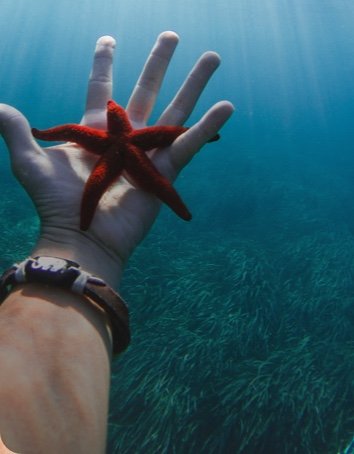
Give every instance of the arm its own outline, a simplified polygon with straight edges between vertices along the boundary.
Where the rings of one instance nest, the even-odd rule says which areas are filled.
[[[106,437],[111,354],[111,335],[109,321],[105,313],[79,296],[67,291],[36,284],[28,284],[16,288],[0,307],[0,433],[5,444],[16,452],[35,452],[98,453],[104,451]],[[32,199],[42,220],[40,237],[31,254],[55,256],[76,261],[87,271],[105,280],[109,285],[118,288],[124,264],[135,247],[147,233],[158,212],[159,204],[155,197],[135,187],[126,178],[110,189],[100,204],[90,229],[84,233],[79,230],[79,208],[83,184],[94,164],[94,157],[70,144],[51,147],[46,151],[40,148],[33,139],[26,119],[15,109],[2,105],[0,109],[0,129],[9,148],[13,171]],[[211,108],[202,119],[165,150],[149,152],[150,158],[162,174],[173,180],[203,144],[216,134],[232,112],[231,103],[221,102]],[[150,56],[128,104],[127,112],[135,128],[143,127],[152,109],[165,72],[177,43],[177,36],[170,31],[160,36]],[[113,38],[105,37],[98,41],[88,91],[87,104],[82,124],[103,129],[106,125],[106,104],[112,93],[112,57],[115,44]],[[215,53],[206,53],[199,61],[175,98],[162,115],[157,124],[182,124],[189,116],[200,94],[220,61]]]
[[[104,452],[108,407],[108,395],[110,375],[110,356],[107,349],[108,338],[108,326],[106,317],[78,296],[60,289],[29,284],[11,293],[1,308],[0,326],[1,336],[0,362],[1,366],[0,383],[0,420],[1,434],[5,444],[15,452],[24,453],[54,453],[58,452],[76,453],[80,452],[95,453]]]

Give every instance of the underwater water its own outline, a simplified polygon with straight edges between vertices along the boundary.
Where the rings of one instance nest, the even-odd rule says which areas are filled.
[[[348,446],[354,433],[354,30],[354,3],[349,0],[166,0],[86,0],[51,2],[44,0],[0,0],[0,102],[13,105],[25,114],[32,125],[43,127],[78,121],[82,115],[93,50],[98,36],[110,34],[117,38],[114,99],[124,106],[158,33],[174,29],[181,37],[150,123],[168,103],[201,53],[210,49],[220,53],[222,61],[187,124],[192,124],[216,101],[228,98],[238,109],[221,132],[221,141],[206,145],[179,178],[176,186],[193,214],[193,220],[186,224],[164,206],[151,232],[130,260],[120,290],[130,307],[133,340],[127,352],[113,362],[107,453],[111,454],[170,453],[232,454],[289,453],[336,453]],[[38,218],[28,198],[11,173],[6,146],[0,142],[1,225],[0,269],[27,256],[38,234]]]

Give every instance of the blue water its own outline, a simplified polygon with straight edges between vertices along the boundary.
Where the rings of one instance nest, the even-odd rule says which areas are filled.
[[[82,114],[94,46],[99,35],[112,35],[117,39],[114,99],[124,106],[157,35],[166,29],[178,32],[180,41],[150,123],[170,100],[201,53],[210,49],[220,53],[222,64],[205,91],[187,124],[193,124],[216,100],[227,99],[235,104],[237,111],[221,132],[221,141],[205,146],[175,184],[193,214],[193,221],[187,225],[164,207],[151,233],[132,258],[121,290],[131,307],[133,342],[128,352],[113,365],[108,453],[125,453],[332,453],[348,444],[354,429],[353,367],[354,321],[353,301],[354,229],[354,31],[354,2],[347,0],[184,0],[164,0],[60,0],[0,0],[0,102],[11,104],[23,112],[33,126],[44,128],[63,123],[78,122]],[[39,221],[29,200],[11,174],[6,147],[0,142],[1,219],[1,268],[26,256],[36,238]]]

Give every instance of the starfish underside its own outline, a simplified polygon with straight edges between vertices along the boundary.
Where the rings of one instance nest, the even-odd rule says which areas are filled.
[[[121,174],[124,170],[132,179],[137,186],[146,191],[152,193],[171,208],[179,216],[185,220],[191,220],[191,214],[172,185],[155,167],[145,152],[158,147],[166,147],[189,128],[178,126],[155,126],[134,130],[124,109],[112,100],[107,103],[107,131],[76,124],[68,124],[45,130],[32,129],[32,133],[35,138],[48,141],[64,141],[73,142],[81,146],[88,151],[100,156],[85,185],[81,203],[80,224],[81,230],[88,230],[100,199],[104,193]],[[215,135],[210,141],[218,140],[219,135]]]

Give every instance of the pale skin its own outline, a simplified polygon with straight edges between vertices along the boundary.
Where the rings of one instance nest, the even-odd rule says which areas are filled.
[[[11,293],[0,308],[0,434],[5,445],[0,441],[0,454],[12,451],[22,453],[89,453],[105,453],[111,356],[111,338],[110,325],[104,313],[79,296],[57,288],[50,288],[37,284],[27,284]],[[125,263],[138,243],[144,238],[158,214],[160,203],[157,198],[135,187],[123,176],[104,196],[100,202],[89,230],[85,232],[79,231],[79,209],[83,186],[97,158],[74,144],[68,144],[42,149],[32,137],[28,122],[20,112],[9,106],[1,104],[0,109],[0,130],[9,149],[12,170],[31,198],[38,211],[41,223],[40,236],[30,255],[47,255],[71,259],[77,262],[87,271],[102,278],[111,286],[118,290]],[[155,150],[148,153],[160,172],[173,181],[203,145],[217,133],[233,112],[233,105],[226,100],[213,105],[202,118],[168,148]],[[144,127],[147,123],[168,65],[178,42],[178,36],[172,32],[164,32],[158,38],[127,105],[127,111],[134,128]],[[86,106],[81,124],[106,129],[106,103],[112,96],[112,61],[115,43],[113,38],[107,36],[98,39],[88,89]],[[215,52],[207,52],[201,56],[179,91],[158,120],[157,124],[181,125],[187,120],[205,86],[221,61]],[[48,124],[35,126],[46,128],[53,125],[48,118]]]

